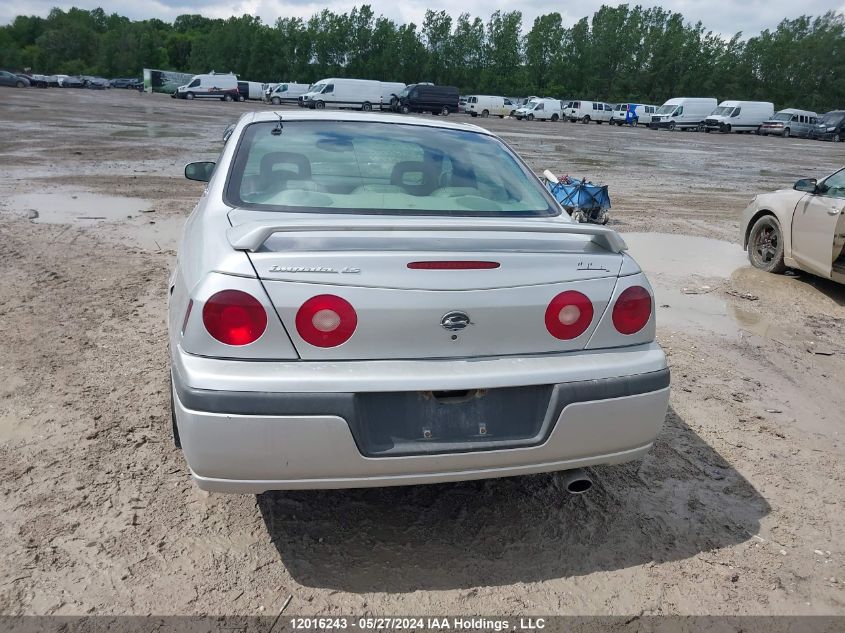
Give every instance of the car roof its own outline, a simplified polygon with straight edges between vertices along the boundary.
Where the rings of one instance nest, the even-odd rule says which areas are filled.
[[[356,112],[332,110],[310,111],[312,110],[270,110],[253,112],[250,123],[266,121],[277,122],[281,115],[282,121],[311,121],[376,122],[398,124],[411,126],[426,127],[467,131],[493,136],[491,132],[479,126],[467,123],[457,123],[441,119],[425,118],[394,114]],[[249,117],[249,113],[243,116]]]

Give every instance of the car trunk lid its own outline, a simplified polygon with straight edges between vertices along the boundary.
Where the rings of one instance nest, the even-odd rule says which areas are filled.
[[[302,359],[395,359],[472,357],[557,352],[584,348],[606,307],[620,269],[624,242],[609,230],[583,231],[582,226],[554,220],[493,221],[477,218],[423,220],[398,218],[356,221],[319,216],[319,220],[247,221],[232,228],[229,237],[234,247],[245,250]],[[297,311],[310,298],[328,293],[351,303],[358,317],[353,337],[337,347],[323,348],[309,344],[297,330]],[[584,333],[570,341],[552,337],[544,323],[550,300],[568,289],[585,294],[593,304],[594,317]],[[453,329],[455,314],[462,329]]]

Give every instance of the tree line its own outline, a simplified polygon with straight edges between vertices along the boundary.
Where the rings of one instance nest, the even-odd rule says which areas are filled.
[[[427,11],[421,25],[396,23],[364,5],[342,14],[324,10],[308,19],[282,17],[271,26],[251,15],[215,20],[198,15],[181,15],[171,23],[156,19],[134,21],[102,10],[53,9],[47,17],[19,16],[0,30],[0,67],[41,73],[88,74],[110,77],[139,76],[143,67],[194,73],[231,71],[245,79],[265,82],[290,81],[309,83],[328,76],[367,78],[408,83],[427,81],[458,86],[463,94],[537,95],[660,104],[672,96],[706,96],[773,101],[776,107],[801,107],[820,111],[845,107],[845,16],[838,12],[782,20],[777,27],[747,38],[741,33],[726,37],[689,22],[680,13],[623,4],[603,7],[567,28],[558,12],[539,16],[526,31],[519,11],[493,13],[486,22],[466,13],[454,18],[444,11]]]

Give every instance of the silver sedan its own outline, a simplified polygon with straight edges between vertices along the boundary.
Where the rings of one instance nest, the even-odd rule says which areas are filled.
[[[339,488],[429,483],[568,470],[567,484],[574,493],[588,489],[589,480],[579,467],[641,459],[659,434],[668,404],[669,375],[664,354],[655,341],[655,315],[652,288],[617,233],[604,227],[574,224],[525,163],[498,138],[482,128],[439,120],[353,112],[245,113],[230,133],[217,163],[188,164],[185,176],[209,183],[186,225],[170,287],[169,317],[174,434],[197,484],[205,490],[252,493],[275,489]]]

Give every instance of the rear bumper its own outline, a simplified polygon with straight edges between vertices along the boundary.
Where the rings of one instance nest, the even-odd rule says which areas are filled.
[[[668,375],[663,354],[656,343],[602,353],[584,352],[551,356],[464,361],[420,361],[313,363],[270,363],[216,360],[193,357],[177,350],[173,357],[174,407],[183,449],[194,480],[203,489],[222,492],[255,493],[276,489],[342,488],[419,484],[527,474],[637,459],[647,452],[662,426],[669,398]],[[532,443],[494,448],[477,443],[478,450],[396,456],[366,456],[355,436],[354,408],[344,407],[356,393],[441,390],[553,384],[554,392],[543,428]],[[498,420],[485,420],[493,427]]]

